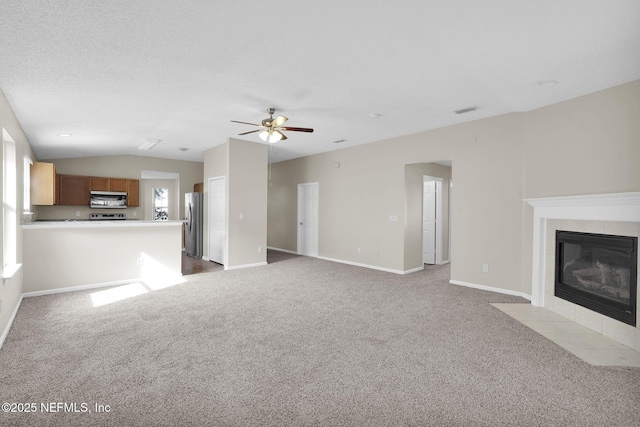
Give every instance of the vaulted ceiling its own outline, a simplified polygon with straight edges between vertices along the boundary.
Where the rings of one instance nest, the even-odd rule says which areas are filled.
[[[270,161],[279,161],[506,113],[530,110],[640,78],[640,1],[634,0],[429,1],[327,0],[321,2],[234,0],[150,0],[68,1],[4,0],[0,6],[0,85],[40,159],[127,154],[202,161],[204,151],[253,128],[230,120],[260,123],[270,106],[289,118],[289,126],[315,128],[315,133],[287,133],[289,139],[271,145]],[[143,152],[136,148],[148,139],[162,140],[153,148]],[[261,142],[256,133],[239,138]],[[463,115],[453,112],[470,107],[477,108]]]

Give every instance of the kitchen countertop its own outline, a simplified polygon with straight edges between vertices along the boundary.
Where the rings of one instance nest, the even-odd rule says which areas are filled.
[[[31,222],[26,222],[21,224],[22,228],[35,229],[72,228],[99,228],[122,227],[162,227],[180,225],[184,224],[184,220],[155,221],[149,220],[77,220],[79,219],[67,220],[39,220]]]

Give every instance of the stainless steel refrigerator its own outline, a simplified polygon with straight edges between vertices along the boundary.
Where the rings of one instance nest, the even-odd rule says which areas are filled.
[[[185,193],[185,243],[186,255],[197,258],[201,258],[203,253],[203,193],[190,192],[192,193]]]

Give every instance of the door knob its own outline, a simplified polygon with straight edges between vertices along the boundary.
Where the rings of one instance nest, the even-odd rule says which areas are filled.
[[[303,223],[301,222],[298,224],[303,225]]]

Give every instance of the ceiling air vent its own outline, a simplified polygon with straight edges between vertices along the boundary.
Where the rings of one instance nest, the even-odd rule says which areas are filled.
[[[473,111],[474,111],[478,108],[474,106],[472,107],[470,107],[458,110],[455,110],[454,113],[458,114],[462,114],[467,113]]]

